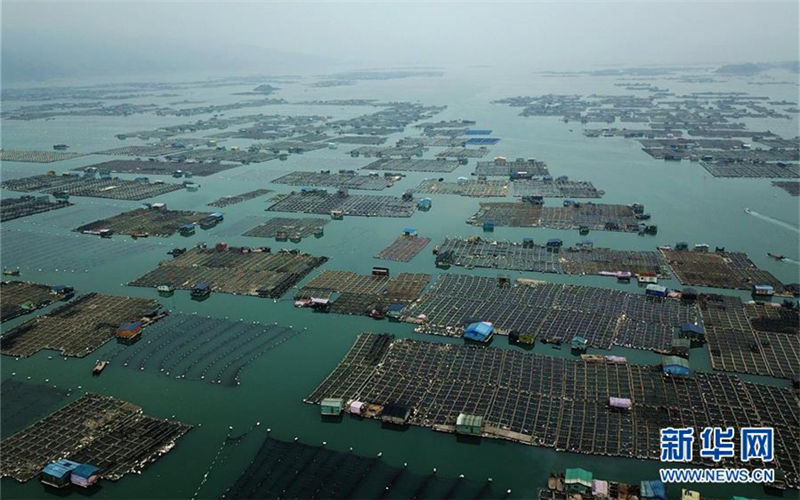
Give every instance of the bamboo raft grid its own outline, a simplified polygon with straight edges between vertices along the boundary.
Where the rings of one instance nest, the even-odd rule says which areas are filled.
[[[153,236],[170,236],[178,231],[181,226],[194,223],[212,214],[208,212],[201,212],[177,210],[139,208],[81,226],[75,229],[76,232],[95,231],[102,229],[111,229],[116,234],[131,234],[137,232],[145,232]]]
[[[256,198],[272,192],[270,189],[259,189],[235,195],[229,195],[220,198],[207,204],[209,206],[217,208],[222,208]]]
[[[0,222],[4,222],[23,217],[71,206],[73,204],[63,200],[50,201],[49,197],[40,197],[25,196],[17,198],[3,198],[0,202]]]
[[[2,302],[0,302],[0,322],[9,320],[49,305],[56,300],[57,296],[50,293],[51,286],[35,283],[18,281],[4,282],[0,283],[0,295],[2,295]],[[33,309],[27,309],[20,307],[27,303],[33,304]]]
[[[361,146],[350,151],[351,156],[362,156],[368,158],[372,157],[387,158],[396,157],[405,158],[409,158],[422,155],[427,148],[420,146]]]
[[[100,468],[99,474],[101,478],[116,481],[126,474],[139,472],[145,467],[156,460],[184,434],[190,430],[191,426],[178,421],[157,419],[143,414],[141,407],[109,396],[87,393],[86,395],[25,429],[2,441],[4,451],[0,461],[0,474],[4,477],[11,477],[20,482],[25,482],[38,476],[42,468],[50,462],[63,458],[95,465]]]
[[[703,167],[714,177],[753,178],[795,178],[800,177],[800,166],[791,163],[781,166],[776,163],[751,163],[747,162],[735,163],[726,163],[700,162]]]
[[[327,261],[327,257],[315,257],[307,253],[287,252],[270,253],[263,251],[242,252],[229,248],[224,250],[193,248],[180,256],[160,262],[156,269],[129,283],[130,286],[147,287],[155,287],[166,284],[178,289],[187,290],[202,282],[208,282],[214,292],[233,294],[278,298],[315,268]]]
[[[707,345],[713,368],[717,370],[785,378],[792,378],[800,373],[800,338],[798,336],[798,319],[797,311],[760,304],[743,304],[738,297],[712,295],[700,297],[700,308],[706,330]]]
[[[592,183],[588,181],[559,180],[545,181],[541,179],[525,179],[513,181],[513,190],[514,196],[532,196],[537,195],[545,197],[564,198],[600,198],[603,192],[596,189]]]
[[[404,171],[423,172],[437,172],[448,173],[453,171],[459,167],[458,161],[442,159],[387,159],[379,159],[361,168],[361,170],[384,171],[400,172]]]
[[[557,252],[549,251],[547,246],[535,244],[529,247],[517,242],[487,241],[482,239],[446,238],[439,248],[440,261],[447,264],[470,268],[483,268],[579,275],[596,274],[602,272],[629,271],[633,273],[654,273],[659,277],[669,277],[671,273],[665,259],[661,253],[654,251],[633,251],[602,248],[585,249],[571,248],[563,249]]]
[[[112,160],[106,162],[98,163],[73,169],[76,171],[85,171],[89,169],[97,169],[101,171],[108,171],[118,173],[148,175],[152,174],[157,175],[171,175],[178,169],[196,176],[206,176],[237,167],[239,165],[231,164],[223,164],[218,161],[196,162],[177,162],[138,160]]]
[[[416,209],[416,200],[405,200],[399,197],[381,195],[331,194],[324,192],[317,191],[302,193],[295,192],[277,197],[276,202],[266,209],[267,211],[286,212],[297,212],[329,215],[332,210],[342,210],[344,215],[374,217],[410,217]]]
[[[430,280],[431,276],[427,274],[401,273],[392,279],[385,276],[363,275],[348,271],[325,271],[310,281],[295,294],[295,299],[315,297],[321,298],[330,297],[338,293],[331,305],[331,312],[339,314],[364,314],[374,307],[395,304],[407,304],[418,298]]]
[[[43,349],[59,350],[63,356],[83,357],[113,338],[118,327],[124,323],[141,320],[145,314],[160,307],[156,300],[90,293],[79,297],[67,304],[52,311],[47,314],[30,320],[8,331],[3,333],[0,343],[2,354],[18,357],[27,357]]]
[[[424,148],[433,147],[462,147],[463,139],[456,137],[451,137],[447,136],[443,137],[437,136],[420,136],[418,137],[406,137],[399,139],[396,146],[403,147],[420,147]]]
[[[480,226],[485,222],[493,222],[495,226],[526,227],[546,227],[554,229],[577,229],[582,226],[586,226],[591,230],[603,230],[633,232],[639,232],[639,222],[636,218],[632,208],[626,205],[584,203],[579,206],[571,205],[567,207],[555,207],[536,205],[525,202],[482,202],[477,213],[470,217],[467,222],[472,225]]]
[[[70,394],[68,389],[58,388],[48,385],[21,381],[9,377],[0,384],[0,398],[3,403],[2,413],[0,413],[1,422],[0,429],[3,437],[7,437],[25,427],[40,417],[63,405],[64,401]]]
[[[687,322],[694,322],[699,315],[696,307],[673,299],[665,299],[619,291],[590,287],[549,283],[539,283],[531,285],[505,285],[492,278],[452,274],[440,275],[438,281],[416,301],[405,308],[403,313],[407,321],[417,322],[416,317],[423,313],[427,318],[418,328],[418,332],[460,337],[466,324],[476,321],[488,321],[493,323],[498,334],[507,335],[514,330],[546,339],[568,342],[577,334],[586,338],[593,347],[609,349],[614,345],[645,349],[664,349],[669,348],[675,329]]]
[[[85,155],[84,153],[56,151],[41,151],[19,150],[0,150],[0,161],[30,162],[37,163],[48,163],[77,158]]]
[[[790,456],[799,444],[796,423],[800,413],[796,396],[788,389],[744,382],[732,375],[699,373],[687,378],[666,377],[658,367],[587,362],[525,353],[520,351],[392,338],[386,335],[361,334],[343,360],[304,401],[317,404],[325,397],[338,397],[380,405],[400,401],[412,410],[410,424],[442,428],[453,426],[460,412],[484,415],[484,436],[577,453],[658,460],[660,456],[659,429],[669,426],[702,428],[706,426],[773,426],[787,433],[781,435],[775,467],[785,472],[789,487],[796,487],[800,482],[797,457]],[[608,397],[627,397],[635,403],[632,411],[620,411],[608,408]],[[695,443],[695,464],[711,467],[712,461],[698,457],[699,443]]]
[[[47,233],[3,228],[0,234],[0,240],[2,240],[3,262],[24,269],[70,270],[74,272],[86,272],[90,269],[114,261],[121,261],[133,255],[140,255],[159,248],[154,242],[145,240],[88,238],[82,235],[69,233],[65,234]]]
[[[294,171],[271,181],[277,184],[284,184],[296,186],[328,186],[340,188],[368,190],[372,190],[379,191],[392,186],[395,181],[375,175],[363,175],[340,173],[317,172],[305,171]]]
[[[289,327],[228,320],[176,313],[171,315],[147,329],[147,342],[140,342],[117,351],[112,358],[112,367],[120,366],[139,371],[145,371],[174,379],[198,381],[232,387],[239,386],[241,372],[252,362],[269,351],[276,348],[303,331]]]
[[[776,293],[782,293],[784,289],[783,284],[769,272],[760,269],[750,260],[746,254],[737,252],[707,252],[662,250],[676,276],[682,284],[687,285],[750,290],[753,285],[772,285]]]
[[[478,161],[473,175],[480,176],[497,176],[510,177],[512,172],[523,171],[534,177],[541,177],[550,175],[548,168],[545,162],[533,159],[527,159],[519,158],[512,161],[499,162],[495,160],[493,161]]]
[[[430,239],[416,235],[401,235],[396,239],[391,244],[376,255],[375,258],[379,259],[403,262],[410,262],[430,241]]]
[[[235,482],[223,493],[222,498],[231,499],[272,498],[385,498],[500,498],[504,490],[493,482],[472,480],[464,477],[449,477],[432,472],[422,475],[413,473],[406,468],[392,466],[375,457],[366,457],[353,452],[339,452],[320,446],[305,444],[296,440],[291,442],[266,437],[253,459]]]
[[[788,193],[793,196],[800,196],[800,181],[773,181],[772,184],[774,186],[782,189]]]
[[[436,179],[424,179],[414,190],[415,193],[428,194],[439,194],[458,195],[472,197],[505,197],[508,193],[508,181],[486,180],[480,180],[472,179],[460,182],[440,181]]]
[[[282,231],[287,233],[288,238],[298,234],[302,238],[311,236],[331,221],[329,219],[317,218],[294,218],[274,217],[269,219],[265,222],[245,232],[243,236],[270,238],[276,237],[277,233]]]
[[[50,194],[63,191],[72,196],[82,196],[123,200],[140,200],[161,195],[185,188],[182,184],[170,183],[154,183],[120,179],[104,179],[71,175],[39,175],[4,181],[0,186],[4,189],[25,192],[39,192]]]
[[[450,147],[436,154],[437,157],[446,158],[454,158],[458,159],[467,158],[465,159],[474,158],[484,158],[488,152],[488,148],[484,147],[477,148],[455,147]]]

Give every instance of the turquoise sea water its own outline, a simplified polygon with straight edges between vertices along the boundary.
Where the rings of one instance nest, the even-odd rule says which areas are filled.
[[[302,334],[262,356],[244,370],[240,387],[228,388],[167,378],[111,365],[99,378],[89,376],[94,362],[117,348],[112,342],[83,359],[66,359],[47,351],[23,360],[1,357],[2,379],[16,378],[72,388],[74,397],[86,390],[108,394],[136,403],[151,415],[176,418],[196,426],[176,447],[138,476],[127,476],[116,483],[104,482],[96,498],[189,498],[193,495],[230,426],[243,431],[256,422],[271,428],[273,437],[301,440],[370,455],[380,452],[390,465],[408,464],[412,471],[426,473],[435,466],[440,474],[492,479],[524,498],[545,484],[548,472],[578,465],[594,471],[596,477],[633,481],[656,477],[659,463],[578,455],[488,439],[476,444],[459,443],[454,436],[413,427],[401,432],[382,429],[378,423],[345,418],[339,423],[321,422],[318,409],[301,401],[336,365],[360,331],[378,331],[444,342],[455,340],[415,334],[411,325],[375,321],[365,317],[312,314],[292,307],[292,291],[279,301],[218,294],[201,303],[191,301],[185,291],[173,296],[159,299],[166,308],[187,313],[281,324],[304,330]],[[486,69],[448,71],[445,77],[364,82],[348,87],[312,89],[303,82],[282,85],[277,95],[291,102],[314,99],[376,98],[449,105],[436,119],[472,119],[501,139],[488,156],[531,157],[546,161],[552,173],[589,181],[605,192],[602,203],[644,203],[660,230],[656,237],[597,231],[590,235],[596,246],[630,249],[649,249],[683,240],[747,252],[755,263],[785,282],[800,282],[798,264],[771,260],[766,252],[778,252],[798,262],[798,199],[771,185],[768,179],[720,179],[710,176],[699,164],[655,161],[640,150],[639,143],[621,138],[585,138],[578,123],[564,123],[556,118],[519,118],[517,109],[490,102],[501,97],[550,93],[632,93],[613,85],[613,78],[549,78],[538,75],[498,75]],[[224,208],[225,222],[191,237],[103,240],[70,232],[76,226],[141,205],[137,202],[73,198],[75,206],[2,224],[2,266],[21,268],[23,280],[71,284],[79,290],[156,298],[155,290],[123,286],[154,267],[170,248],[201,242],[295,248],[331,258],[323,268],[368,273],[373,265],[386,265],[396,272],[459,273],[464,269],[436,270],[430,250],[446,236],[483,235],[481,229],[463,223],[478,207],[479,199],[445,195],[433,196],[433,210],[404,219],[350,217],[327,224],[323,239],[309,238],[296,245],[238,235],[275,213],[264,213],[270,195]],[[54,143],[68,143],[73,151],[94,151],[142,142],[134,140],[119,141],[113,135],[200,119],[138,115],[127,117],[73,117],[50,120],[2,121],[2,146],[6,149],[50,149]],[[347,144],[336,150],[322,150],[228,170],[209,177],[194,177],[202,188],[196,192],[177,191],[157,198],[171,208],[200,210],[218,197],[265,187],[284,193],[294,188],[268,182],[292,170],[359,168],[372,160],[349,157]],[[410,263],[384,262],[372,258],[409,225],[434,241]],[[258,442],[241,447],[211,472],[200,496],[217,497],[253,458]],[[753,86],[736,79],[719,85],[652,82],[675,92],[741,90],[782,99],[796,99],[797,86]],[[257,113],[324,114],[341,119],[375,111],[376,107],[280,105],[236,110],[225,116]],[[3,163],[0,176],[10,178],[63,170],[112,158],[89,156],[51,164]],[[141,98],[132,101],[164,103],[186,99],[220,103],[249,99],[231,94],[249,87],[192,88],[179,98]],[[561,238],[569,245],[583,239],[576,232],[544,229],[496,228],[492,239]],[[636,284],[624,285],[603,278],[508,272],[512,276],[638,291]],[[428,176],[453,180],[474,170],[474,160],[450,174],[413,173],[382,194],[400,194]],[[35,481],[22,485],[3,479],[1,493],[9,498],[45,496],[44,488]],[[752,124],[753,131],[767,128],[788,138],[797,135],[798,117]],[[695,488],[723,498],[733,493],[763,497],[760,487]],[[616,348],[632,362],[658,363],[654,353]],[[692,351],[693,369],[711,370],[705,349]],[[557,356],[569,356],[539,343],[534,351]],[[230,139],[223,144],[247,146],[250,141]],[[493,270],[470,270],[472,274],[497,275]],[[410,128],[388,140],[417,133]],[[766,217],[749,216],[743,209],[749,208]],[[4,330],[28,318],[21,318],[3,325]],[[492,348],[508,348],[502,338]],[[676,280],[665,280],[666,286],[679,286]],[[217,132],[212,130],[193,135],[199,137]]]

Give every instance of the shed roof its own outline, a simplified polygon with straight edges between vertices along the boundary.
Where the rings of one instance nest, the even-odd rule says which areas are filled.
[[[592,487],[593,474],[592,472],[581,468],[568,468],[565,472],[565,483],[569,484],[576,483],[584,484],[588,487]]]

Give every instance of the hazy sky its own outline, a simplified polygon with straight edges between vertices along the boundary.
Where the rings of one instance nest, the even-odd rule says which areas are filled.
[[[798,60],[798,1],[717,3],[665,1],[607,2],[383,2],[254,2],[232,3],[206,2],[54,2],[2,0],[3,70],[11,72],[25,68],[44,71],[73,59],[77,68],[100,64],[141,63],[172,66],[205,64],[222,66],[257,65],[264,60],[295,65],[321,63],[322,59],[290,57],[282,53],[320,55],[326,62],[350,66],[499,64],[508,67],[521,66],[532,69],[581,69],[603,65],[663,64]]]

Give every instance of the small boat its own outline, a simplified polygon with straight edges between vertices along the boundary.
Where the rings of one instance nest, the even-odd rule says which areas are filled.
[[[168,284],[163,284],[165,285],[160,285],[156,288],[160,295],[161,294],[166,295],[172,295],[174,292],[174,287]]]
[[[770,252],[767,254],[768,256],[780,261],[785,260],[786,258],[784,255]]]
[[[149,232],[135,231],[131,233],[131,237],[134,239],[142,238],[146,238],[149,237]]]
[[[5,268],[3,271],[3,275],[8,276],[19,276],[20,274],[20,270],[18,269],[13,269]]]
[[[53,149],[56,150],[62,151],[67,149],[70,147],[66,144],[57,144],[53,146]]]
[[[107,360],[98,360],[92,370],[92,374],[96,376],[96,375],[100,375],[110,362]]]

